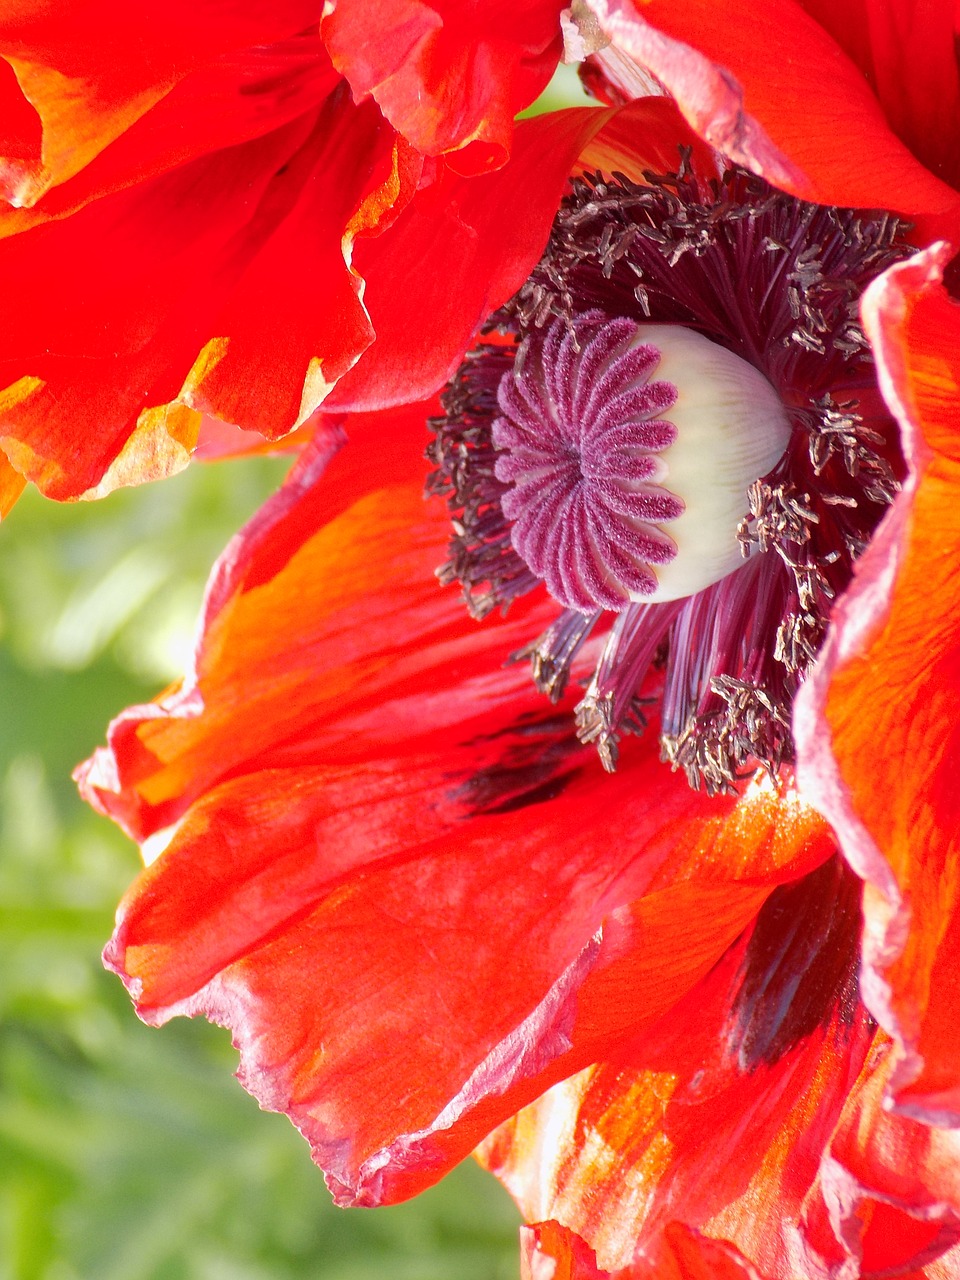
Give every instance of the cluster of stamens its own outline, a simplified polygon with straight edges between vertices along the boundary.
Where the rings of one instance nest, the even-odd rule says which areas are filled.
[[[871,278],[910,252],[896,218],[803,204],[739,170],[702,180],[682,164],[678,175],[646,175],[646,185],[597,176],[577,181],[558,214],[547,250],[525,287],[488,323],[488,340],[472,351],[443,396],[446,416],[433,422],[431,491],[446,496],[454,519],[450,559],[439,571],[442,582],[460,581],[468,606],[479,618],[543,583],[562,609],[552,626],[525,649],[538,688],[557,701],[589,639],[607,619],[610,625],[575,713],[580,737],[596,744],[606,768],[615,767],[621,735],[645,728],[649,710],[658,702],[662,754],[697,787],[725,791],[758,766],[774,771],[792,758],[790,719],[793,697],[821,644],[831,606],[895,491],[900,464],[895,429],[881,400],[858,316],[858,299]],[[712,418],[721,383],[704,383],[712,354],[742,393]],[[709,386],[708,417],[684,408]],[[729,453],[711,452],[723,436]]]

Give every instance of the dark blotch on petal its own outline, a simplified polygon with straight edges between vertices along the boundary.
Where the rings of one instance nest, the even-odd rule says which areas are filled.
[[[551,716],[537,721],[516,724],[508,730],[472,743],[481,759],[494,749],[494,758],[474,772],[451,792],[451,798],[463,807],[463,818],[506,813],[554,799],[575,779],[582,767],[572,759],[584,755],[584,748],[577,738],[570,720],[564,716]]]
[[[798,882],[780,887],[772,893],[760,913],[743,961],[741,984],[733,1006],[729,1037],[742,1071],[749,1071],[763,1063],[772,1065],[831,1016],[839,998],[855,1001],[860,929],[860,882],[837,855]]]
[[[580,770],[574,769],[550,781],[530,788],[497,805],[489,807],[484,811],[487,815],[507,813],[552,800],[559,796],[573,780]]]

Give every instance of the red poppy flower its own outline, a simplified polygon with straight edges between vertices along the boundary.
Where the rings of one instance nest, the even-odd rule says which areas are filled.
[[[483,235],[465,196],[459,240],[447,234],[455,174],[495,170],[509,155],[513,114],[545,86],[559,55],[559,2],[511,5],[507,22],[494,4],[341,1],[327,12],[320,0],[218,5],[23,2],[0,17],[0,89],[5,131],[0,147],[0,274],[8,301],[0,327],[0,504],[8,508],[27,479],[56,499],[95,494],[182,468],[196,442],[202,411],[275,440],[304,422],[350,369],[352,397],[372,395],[397,361],[424,387],[441,383],[460,349],[411,341],[377,356],[377,370],[355,368],[376,337],[410,331],[385,241],[367,255],[358,241],[390,234],[404,256],[417,236],[428,251],[418,268],[438,278]],[[506,238],[473,276],[478,285],[447,304],[452,326],[468,332],[489,307],[484,291],[516,288],[511,255],[537,252],[523,241],[533,226],[542,240],[566,166],[561,161],[553,178],[543,172],[518,206]],[[495,177],[485,188],[498,203],[518,204],[516,189],[497,193]]]
[[[125,712],[80,778],[87,798],[122,824],[153,859],[122,905],[106,961],[124,977],[146,1021],[200,1012],[233,1028],[245,1086],[303,1130],[339,1201],[372,1205],[416,1193],[485,1138],[482,1154],[538,1226],[525,1235],[527,1273],[582,1277],[936,1274],[960,1238],[956,1137],[884,1104],[922,1058],[949,1084],[950,926],[920,934],[901,958],[904,916],[898,899],[867,944],[868,978],[895,963],[915,981],[912,1026],[888,983],[859,990],[860,884],[840,855],[877,883],[882,859],[862,831],[876,794],[870,773],[832,803],[810,728],[825,721],[857,766],[897,712],[870,684],[893,679],[924,751],[884,758],[883,818],[902,834],[918,822],[940,862],[913,868],[925,907],[936,868],[948,865],[948,744],[925,740],[936,711],[905,655],[936,639],[940,682],[951,658],[952,591],[934,557],[949,510],[960,319],[936,279],[937,251],[894,264],[869,293],[866,314],[888,399],[902,419],[910,477],[840,605],[800,723],[801,767],[848,841],[843,845],[791,780],[783,708],[810,662],[799,656],[775,680],[760,650],[730,640],[728,623],[780,624],[778,653],[820,642],[831,582],[873,528],[857,523],[888,497],[891,438],[867,448],[885,413],[864,379],[853,293],[798,232],[831,233],[837,273],[869,260],[874,273],[905,254],[886,222],[803,207],[740,174],[721,179],[707,150],[662,99],[612,115],[583,162],[648,174],[646,185],[582,183],[558,221],[547,257],[506,313],[504,339],[481,348],[451,387],[433,453],[458,512],[448,577],[458,577],[477,610],[513,600],[508,618],[477,627],[431,579],[449,533],[443,512],[424,502],[416,441],[425,410],[356,416],[320,430],[280,493],[230,546],[212,578],[193,672],[158,703]],[[811,431],[759,487],[744,534],[775,551],[680,600],[623,608],[600,654],[587,640],[585,592],[636,589],[617,534],[571,546],[541,536],[522,495],[535,487],[525,418],[550,394],[578,398],[577,364],[559,329],[534,330],[567,288],[676,320],[702,303],[699,329],[758,307],[743,338]],[[605,376],[628,421],[649,422],[637,355],[581,306],[573,327],[593,377]],[[661,445],[617,436],[632,465],[601,477],[631,521],[650,475],[641,455]],[[577,737],[561,684],[577,654],[595,669]],[[528,335],[494,427],[490,399],[517,326]],[[773,301],[793,322],[791,356],[783,362],[761,331]],[[818,478],[802,505],[778,509],[801,523],[778,531],[770,506],[798,476]],[[504,657],[526,646],[553,708]],[[611,755],[638,717],[650,720],[645,736],[624,739],[617,772],[606,775],[592,743]],[[888,807],[906,758],[917,761],[902,809]],[[564,472],[538,460],[545,511]],[[513,483],[515,542],[504,538],[504,487]],[[681,143],[694,173],[664,179]],[[870,419],[862,432],[844,395],[854,387]],[[752,749],[770,774],[738,782]],[[548,581],[558,603],[525,591],[531,576]],[[920,608],[915,597],[927,581],[944,591]],[[658,760],[657,729],[681,773]],[[890,666],[859,660],[876,643]],[[790,569],[776,589],[764,565]]]

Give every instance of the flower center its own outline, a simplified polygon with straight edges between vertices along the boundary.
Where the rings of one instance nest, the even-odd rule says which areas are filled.
[[[593,311],[529,336],[498,389],[500,416],[492,426],[496,478],[511,486],[501,499],[502,513],[512,522],[511,541],[516,552],[560,604],[587,615],[599,609],[621,612],[633,602],[677,600],[701,591],[742,565],[745,551],[737,537],[749,485],[774,467],[791,438],[789,421],[774,389],[756,369],[729,351],[684,327],[640,324]]]
[[[663,758],[709,792],[729,790],[760,766],[773,773],[792,758],[792,700],[819,650],[834,604],[893,495],[902,466],[896,429],[877,387],[870,349],[859,322],[859,298],[871,279],[912,252],[895,217],[804,204],[738,169],[700,179],[683,162],[678,172],[638,184],[596,176],[577,180],[558,213],[544,257],[515,297],[488,320],[487,337],[468,357],[442,396],[445,415],[433,421],[431,492],[446,496],[454,520],[449,560],[438,572],[443,583],[457,581],[477,618],[544,584],[558,604],[558,617],[526,650],[537,687],[557,702],[575,671],[587,689],[574,710],[579,738],[595,744],[606,768],[615,767],[621,738],[657,719]],[[607,626],[601,645],[585,647],[590,635]]]

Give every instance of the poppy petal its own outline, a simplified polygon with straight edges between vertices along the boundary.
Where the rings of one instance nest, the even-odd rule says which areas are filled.
[[[106,959],[127,981],[146,1020],[199,1012],[234,1029],[244,1082],[266,1106],[285,1111],[309,1139],[338,1200],[364,1204],[404,1198],[434,1181],[504,1117],[669,1009],[684,990],[701,980],[747,925],[776,884],[799,874],[825,857],[822,822],[772,787],[753,787],[740,799],[699,796],[660,765],[655,734],[631,745],[615,778],[605,775],[593,749],[577,743],[572,716],[545,706],[524,671],[503,659],[543,625],[549,606],[531,602],[497,625],[473,624],[453,593],[441,591],[430,571],[443,557],[447,515],[422,501],[423,476],[402,421],[364,422],[334,463],[339,483],[314,483],[337,444],[335,432],[308,445],[291,481],[229,548],[211,585],[193,678],[155,705],[133,709],[112,726],[110,746],[80,773],[86,797],[139,834],[170,841],[125,899]],[[593,815],[589,843],[579,835],[585,811]]]
[[[400,1199],[425,1188],[466,1155],[489,1129],[568,1071],[577,1069],[628,1025],[641,1025],[712,964],[757,908],[765,889],[747,885],[686,890],[669,913],[658,899],[602,932],[603,900],[631,890],[621,879],[620,842],[634,834],[630,816],[638,779],[630,777],[608,798],[613,818],[598,831],[609,850],[584,849],[575,857],[569,833],[591,794],[582,759],[477,813],[469,804],[479,784],[458,765],[447,752],[366,766],[265,769],[216,788],[189,812],[172,841],[120,907],[117,932],[104,957],[127,980],[143,1018],[157,1024],[178,1013],[202,1014],[230,1026],[241,1053],[241,1079],[265,1107],[285,1111],[309,1140],[338,1201],[365,1205]],[[697,839],[696,815],[676,816],[685,801],[677,785],[650,802],[635,842],[638,879],[671,834]],[[512,754],[532,744],[558,751],[547,730],[537,744],[530,719],[498,743]],[[616,979],[648,974],[654,982],[613,998]],[[650,955],[624,963],[624,950],[639,934]],[[497,775],[506,767],[495,757],[482,767]],[[668,976],[662,955],[680,952]],[[653,743],[644,763],[657,770]]]
[[[614,1272],[599,1269],[594,1252],[583,1239],[555,1220],[521,1227],[521,1280],[764,1280],[754,1268],[729,1242],[710,1239],[678,1222],[669,1223],[664,1232],[664,1248],[656,1264],[641,1259]]]
[[[879,1035],[855,1085],[830,1143],[829,1159],[823,1163],[819,1194],[805,1205],[806,1225],[811,1237],[827,1246],[826,1258],[840,1267],[852,1254],[863,1276],[911,1275],[923,1268],[923,1274],[954,1274],[942,1255],[960,1241],[960,1135],[890,1113],[885,1104],[896,1056],[890,1043]],[[827,1236],[833,1236],[833,1248],[827,1245]]]
[[[197,441],[202,413],[277,440],[310,418],[321,402],[327,410],[376,408],[429,395],[449,376],[481,321],[520,286],[545,239],[569,170],[588,141],[615,159],[631,122],[644,130],[645,156],[655,167],[692,136],[666,99],[613,111],[581,109],[522,123],[512,162],[496,174],[467,181],[437,162],[424,174],[421,159],[382,119],[372,102],[355,108],[339,90],[320,106],[259,137],[213,151],[133,186],[116,144],[91,164],[86,196],[70,181],[60,191],[73,213],[0,240],[0,274],[17,304],[0,324],[4,357],[0,370],[0,445],[14,469],[52,497],[100,496],[118,485],[158,478],[185,466]],[[149,164],[167,164],[178,113],[202,78],[185,80],[140,126],[152,140]],[[65,304],[52,312],[37,279],[53,280]],[[266,106],[244,125],[276,119],[264,63]],[[430,342],[416,319],[430,315]],[[227,92],[238,85],[221,67]],[[84,204],[89,194],[120,187]],[[319,86],[303,83],[308,98]]]
[[[283,42],[228,53],[186,75],[87,162],[77,173],[63,179],[37,204],[0,211],[0,236],[17,234],[52,218],[61,218],[93,200],[147,180],[204,155],[260,137],[319,107],[340,81],[316,32],[304,32]]]
[[[956,18],[950,5],[928,0],[805,0],[804,8],[823,26],[867,77],[893,131],[930,170],[956,188],[960,188],[960,76],[955,52]]]
[[[318,483],[345,438],[334,419],[316,434],[281,489],[228,546],[213,570],[207,592],[198,647],[188,679],[158,703],[130,709],[111,724],[108,753],[97,755],[88,786],[93,789],[100,761],[111,783],[89,796],[140,841],[177,820],[194,798],[264,749],[324,717],[347,713],[346,690],[375,704],[382,691],[373,683],[371,665],[392,679],[397,668],[384,658],[373,664],[356,651],[355,635],[388,627],[380,641],[385,655],[404,648],[408,625],[400,613],[400,602],[413,606],[413,589],[403,581],[393,585],[379,562],[379,529],[373,516],[383,512],[384,529],[419,526],[430,516],[433,536],[410,569],[410,579],[419,582],[422,596],[413,613],[413,623],[440,598],[447,604],[446,623],[464,629],[462,610],[453,593],[439,598],[432,569],[441,558],[446,529],[440,504],[426,505],[421,496],[425,466],[421,450],[429,408],[425,404],[387,415],[350,419],[351,444],[337,458],[337,484]],[[335,687],[317,679],[317,649],[322,645],[339,682]],[[406,728],[386,721],[379,729],[387,743],[401,741]],[[306,590],[309,610],[290,600]],[[209,711],[202,719],[194,711],[202,705]],[[374,585],[387,593],[380,603]],[[234,718],[246,726],[239,735]],[[291,573],[306,575],[292,584]]]
[[[0,198],[11,202],[23,185],[27,174],[39,165],[42,139],[42,129],[39,117],[30,102],[25,98],[14,71],[8,62],[0,58],[0,148]]]
[[[0,267],[8,293],[19,301],[0,321],[4,358],[0,365],[0,444],[14,467],[53,498],[99,494],[118,484],[153,478],[184,465],[196,440],[201,410],[277,438],[308,418],[329,388],[374,337],[359,297],[360,283],[345,263],[355,238],[385,226],[415,188],[419,168],[371,103],[358,110],[336,93],[320,109],[258,139],[212,153],[137,186],[93,202],[67,218],[0,241]],[[37,279],[53,280],[66,305],[53,310]]]
[[[25,488],[26,482],[19,472],[14,469],[4,455],[0,454],[0,520],[8,514]]]
[[[500,167],[509,156],[514,116],[544,89],[559,60],[562,47],[560,24],[561,0],[484,0],[483,4],[449,0],[336,0],[324,17],[322,33],[337,69],[347,78],[358,100],[371,94],[393,126],[423,154],[433,156],[457,150],[451,162],[463,174],[478,173]]]
[[[637,183],[645,183],[644,172],[668,173],[677,171],[682,153],[688,154],[691,168],[707,177],[713,176],[717,169],[717,155],[690,127],[672,100],[662,96],[647,96],[614,113],[599,131],[585,146],[579,157],[579,167],[585,170],[600,170],[606,173],[622,173]]]
[[[389,235],[357,243],[352,265],[365,282],[364,301],[378,339],[359,363],[343,378],[328,399],[328,408],[356,412],[379,409],[432,394],[453,374],[471,338],[491,312],[517,290],[542,251],[564,187],[579,152],[613,114],[607,110],[579,107],[518,123],[510,159],[498,172],[474,178],[461,178],[443,162],[431,187],[420,191],[391,228]]]
[[[689,128],[679,123],[675,106],[664,98],[642,101],[620,109],[575,108],[519,122],[510,161],[496,173],[466,180],[445,169],[434,186],[420,192],[383,237],[358,241],[352,264],[366,282],[364,300],[378,339],[326,400],[327,408],[356,412],[379,409],[431,394],[453,375],[470,340],[489,315],[522,285],[545,245],[564,187],[581,154],[586,165],[620,157],[626,133],[633,131],[632,170],[678,167],[678,147],[691,139]]]
[[[954,1274],[958,1253],[960,1190],[957,1178],[957,1135],[891,1115],[882,1105],[892,1059],[889,1042],[880,1037],[871,1047],[859,1076],[853,1081],[833,1131],[821,1125],[814,1142],[792,1145],[784,1158],[796,1162],[795,1192],[812,1178],[806,1195],[777,1199],[763,1186],[699,1228],[684,1221],[667,1221],[660,1231],[642,1225],[632,1261],[601,1270],[592,1247],[566,1223],[585,1218],[549,1187],[532,1197],[533,1206],[553,1202],[558,1218],[521,1231],[522,1254],[531,1280],[559,1276],[566,1280],[754,1280],[791,1274],[822,1280],[839,1275],[925,1277],[945,1280]],[[683,1158],[670,1122],[680,1088],[670,1079],[655,1078],[655,1109],[663,1112],[659,1143],[651,1142],[634,1165],[627,1188],[643,1217],[645,1205],[661,1196],[654,1183]],[[596,1075],[579,1094],[577,1128],[571,1138],[583,1169],[587,1149],[607,1177],[612,1157],[608,1132],[598,1134],[595,1103],[602,1090]],[[531,1189],[523,1174],[528,1155],[516,1153],[518,1134],[507,1124],[481,1147],[481,1162],[489,1164],[530,1202]],[[554,1136],[571,1120],[562,1111],[560,1086],[528,1111],[526,1141],[536,1140],[537,1111],[549,1107]],[[750,1157],[745,1141],[733,1149],[733,1167],[756,1163],[771,1174],[782,1159],[774,1147]],[[615,1097],[618,1082],[609,1078],[606,1097],[608,1111],[638,1106],[631,1088],[632,1074],[621,1071],[619,1102]],[[762,1220],[772,1211],[787,1247],[771,1261],[770,1238],[759,1236],[750,1214]],[[665,1206],[698,1219],[699,1206],[686,1187]],[[707,1164],[712,1163],[711,1148],[722,1134],[704,1124],[699,1133]],[[753,1098],[742,1102],[745,1137],[756,1123]],[[819,1077],[812,1088],[829,1114],[829,1082]],[[796,1104],[798,1080],[792,1079],[785,1090]],[[736,1183],[737,1175],[726,1172],[722,1181]],[[766,1265],[756,1263],[756,1253],[769,1257]]]
[[[741,0],[644,0],[598,0],[595,7],[604,30],[620,48],[654,73],[673,95],[694,129],[719,151],[803,199],[836,206],[897,209],[915,221],[922,235],[960,233],[960,199],[956,191],[922,164],[894,132],[861,69],[797,0],[766,0],[760,5]]]
[[[202,417],[194,458],[199,461],[215,461],[257,454],[268,455],[288,452],[293,453],[299,452],[313,436],[316,428],[323,425],[324,415],[319,411],[300,427],[277,441],[266,440],[258,433],[244,430],[208,416]]]
[[[955,1011],[960,979],[957,961],[960,920],[957,832],[960,827],[957,775],[960,764],[960,687],[956,678],[960,656],[960,523],[956,495],[960,481],[960,309],[938,281],[949,251],[938,245],[889,271],[869,288],[863,303],[864,323],[876,353],[881,387],[901,426],[910,473],[901,495],[859,564],[853,585],[836,610],[828,643],[797,705],[796,727],[803,792],[825,812],[839,833],[850,864],[868,881],[864,946],[864,992],[873,1013],[900,1042],[904,1057],[893,1082],[900,1111],[939,1123],[957,1124],[960,1113],[960,1072]]]
[[[480,1148],[481,1161],[502,1179],[529,1220],[558,1219],[594,1247],[601,1265],[614,1272],[644,1258],[656,1264],[667,1247],[667,1228],[679,1211],[686,1226],[731,1243],[763,1274],[824,1275],[799,1254],[796,1227],[815,1188],[821,1160],[870,1045],[870,1023],[856,999],[857,881],[833,858],[804,879],[774,892],[756,922],[705,978],[631,1044],[625,1039],[609,1059],[558,1085],[494,1133]],[[819,913],[834,913],[838,929],[825,932],[804,965],[795,953],[786,968],[774,957],[798,910],[805,922],[798,939]],[[749,1040],[749,1020],[765,1005],[782,1010],[791,1028],[786,1037]],[[838,946],[844,957],[839,979],[833,969]],[[776,994],[778,980],[789,975],[791,981]]]
[[[317,0],[282,0],[268,5],[259,0],[245,0],[226,6],[206,0],[148,0],[133,6],[98,0],[79,6],[67,0],[12,0],[0,15],[0,55],[14,72],[24,102],[33,106],[42,126],[42,146],[16,147],[8,163],[0,162],[0,174],[10,200],[19,206],[34,205],[52,185],[68,180],[155,105],[188,73],[219,55],[288,38],[320,20]]]

